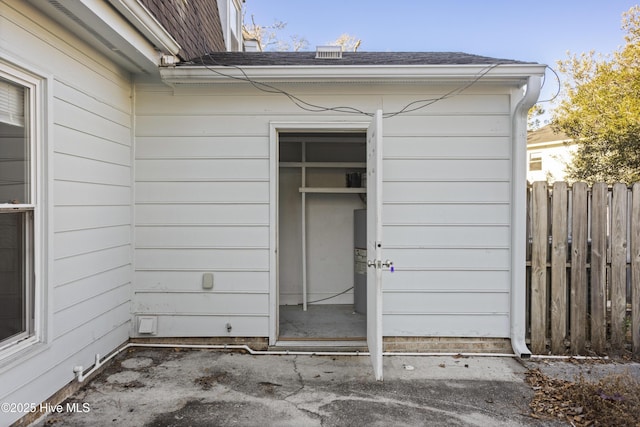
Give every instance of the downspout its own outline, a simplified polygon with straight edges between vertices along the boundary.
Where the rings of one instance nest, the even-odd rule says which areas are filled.
[[[512,119],[512,195],[511,222],[512,226],[511,241],[511,296],[510,319],[510,337],[513,351],[517,357],[524,358],[531,358],[531,352],[528,348],[525,341],[526,329],[526,193],[526,157],[527,135],[527,115],[529,110],[537,101],[540,93],[541,85],[541,76],[529,76],[524,93],[513,109]]]

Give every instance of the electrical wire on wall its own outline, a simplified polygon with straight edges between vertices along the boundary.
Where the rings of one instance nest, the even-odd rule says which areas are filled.
[[[299,108],[305,111],[312,112],[335,112],[373,117],[375,113],[371,112],[367,112],[352,106],[324,106],[311,103],[289,92],[267,83],[258,81],[250,77],[243,68],[237,65],[225,64],[216,61],[210,53],[199,57],[201,64],[210,71],[220,76],[235,80],[246,82],[262,92],[282,95],[286,97]],[[399,110],[394,112],[383,113],[383,118],[389,118],[417,111],[428,107],[440,101],[457,96],[477,83],[490,72],[494,69],[506,63],[498,61],[487,65],[484,69],[477,73],[469,82],[451,90],[443,95],[433,98],[420,99],[409,103]],[[241,73],[241,77],[219,71],[206,64],[205,57],[218,66],[232,68],[237,70]],[[201,39],[204,48],[202,52],[208,51],[206,40]],[[198,24],[200,28],[199,34],[205,34],[202,30],[202,22],[199,20]],[[560,87],[560,80],[557,73],[552,68],[547,66],[556,75]],[[560,89],[558,91],[554,97],[549,100],[539,102],[547,102],[553,100],[558,96]]]
[[[304,111],[313,112],[324,112],[331,111],[350,114],[362,115],[372,117],[374,113],[369,113],[361,110],[354,107],[344,106],[327,107],[318,105],[305,101],[299,97],[268,83],[260,82],[249,77],[243,68],[237,65],[223,64],[217,61],[208,53],[207,58],[218,66],[236,69],[242,74],[242,77],[229,74],[219,71],[206,64],[202,56],[200,59],[203,66],[210,71],[220,76],[249,83],[257,89],[265,93],[280,94],[285,96],[291,100],[294,104]]]
[[[211,54],[200,56],[200,62],[205,68],[215,74],[234,80],[246,82],[262,92],[274,94],[280,94],[287,97],[297,106],[304,111],[313,112],[329,112],[329,111],[373,117],[374,113],[370,112],[366,112],[357,108],[349,106],[324,106],[311,103],[289,92],[267,83],[258,81],[250,77],[242,67],[236,65],[219,63]],[[389,118],[423,109],[437,102],[457,96],[474,85],[491,71],[504,63],[500,62],[496,62],[488,65],[474,76],[472,80],[463,85],[459,86],[440,96],[433,98],[421,99],[413,101],[407,104],[399,110],[394,112],[383,113],[383,118]],[[205,57],[218,66],[231,68],[239,71],[241,76],[224,73],[208,65],[204,59]]]
[[[492,70],[503,64],[499,62],[497,63],[491,64],[477,74],[473,80],[466,84],[454,89],[439,97],[432,99],[417,100],[409,103],[397,112],[383,114],[383,118],[388,118],[407,113],[413,112],[427,107],[439,101],[454,97],[459,95],[464,91],[474,85]],[[412,108],[410,108],[415,105],[418,105]]]
[[[283,95],[290,99],[293,103],[304,111],[313,112],[327,112],[329,111],[373,117],[374,113],[366,112],[357,108],[348,106],[336,106],[330,107],[318,105],[308,102],[293,94],[270,84],[258,81],[249,77],[243,68],[236,65],[224,64],[217,61],[209,54],[205,56],[212,62],[221,67],[227,67],[236,69],[243,75],[241,77],[221,72],[206,64],[202,55],[200,58],[202,65],[207,69],[220,76],[249,83],[257,89],[266,93],[279,94]],[[457,96],[477,83],[491,71],[504,63],[498,62],[489,65],[475,75],[473,79],[467,83],[455,88],[448,92],[438,97],[434,98],[420,99],[409,103],[399,110],[395,112],[383,113],[383,118],[391,118],[396,116],[421,110],[437,102]],[[561,80],[557,72],[551,66],[545,66],[554,74],[558,83],[558,87],[554,95],[549,99],[537,101],[539,103],[552,102],[559,96],[561,88]],[[546,76],[542,84],[543,88],[546,82]]]

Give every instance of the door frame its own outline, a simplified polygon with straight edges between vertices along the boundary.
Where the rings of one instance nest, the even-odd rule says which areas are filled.
[[[383,156],[382,110],[377,110],[370,123],[366,137],[367,202],[367,314],[367,344],[376,380],[383,381],[383,375],[382,292],[382,273],[383,267],[391,267],[390,261],[383,261],[382,204]]]
[[[278,214],[279,196],[278,192],[279,184],[279,134],[286,132],[359,132],[366,133],[371,121],[368,117],[362,121],[342,122],[326,121],[320,122],[308,121],[270,121],[269,142],[269,169],[270,173],[269,182],[269,306],[268,335],[269,345],[275,345],[278,339],[279,331],[279,276],[278,272],[279,258],[278,249],[279,245]]]

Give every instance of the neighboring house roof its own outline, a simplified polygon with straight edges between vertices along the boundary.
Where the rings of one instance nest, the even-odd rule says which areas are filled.
[[[189,60],[211,52],[226,50],[217,3],[217,0],[170,0],[139,0],[144,5],[168,31],[181,46],[179,56],[181,60]]]
[[[494,58],[458,52],[342,52],[342,59],[317,59],[315,51],[309,52],[213,52],[207,55],[179,65],[215,65],[248,66],[270,66],[297,65],[320,66],[353,65],[457,65],[524,64],[536,64],[531,62],[524,62],[508,59]]]
[[[550,126],[552,125],[548,125],[533,131],[528,132],[527,141],[528,145],[539,144],[554,142],[562,142],[571,140],[571,138],[562,132],[557,132]]]

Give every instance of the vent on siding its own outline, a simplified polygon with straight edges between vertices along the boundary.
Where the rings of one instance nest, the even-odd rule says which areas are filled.
[[[317,46],[316,50],[316,54],[315,59],[342,59],[342,46]]]

